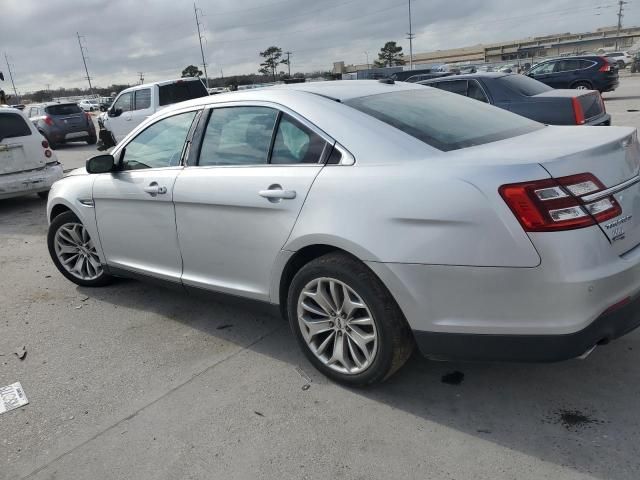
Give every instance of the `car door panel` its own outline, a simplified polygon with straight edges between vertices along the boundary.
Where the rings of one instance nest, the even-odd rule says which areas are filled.
[[[144,169],[97,175],[93,188],[94,203],[100,238],[107,264],[140,273],[150,274],[166,280],[179,281],[182,267],[175,227],[175,216],[172,198],[174,183],[181,166],[163,169]],[[160,189],[166,189],[165,193],[155,194],[144,191],[154,184]]]
[[[240,294],[262,300],[268,300],[271,267],[292,230],[307,194],[315,178],[322,168],[322,165],[286,166],[265,165],[250,167],[188,167],[178,177],[174,192],[177,228],[184,267],[182,280],[184,284],[223,292]],[[266,198],[264,190],[284,191],[295,198]]]

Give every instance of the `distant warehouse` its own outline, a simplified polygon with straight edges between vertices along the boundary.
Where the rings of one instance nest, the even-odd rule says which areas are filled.
[[[415,70],[426,66],[450,64],[503,63],[507,62],[518,63],[532,62],[548,57],[587,53],[601,53],[612,52],[616,50],[640,50],[640,27],[622,28],[618,37],[616,27],[605,27],[592,32],[574,34],[570,33],[555,34],[512,41],[490,44],[483,44],[467,47],[414,54],[413,61]],[[370,69],[368,64],[347,65],[343,62],[334,62],[333,74],[346,74]],[[407,65],[410,59],[405,55]]]

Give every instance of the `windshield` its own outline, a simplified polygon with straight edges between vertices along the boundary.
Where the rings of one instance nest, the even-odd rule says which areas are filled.
[[[554,89],[543,83],[524,75],[517,74],[513,75],[510,75],[498,78],[497,82],[507,87],[508,89],[526,96],[532,96],[552,90]]]
[[[492,142],[520,135],[544,128],[543,125],[507,111],[455,94],[426,87],[424,90],[406,90],[357,98],[346,101],[345,104],[374,117],[442,151],[449,151]]]

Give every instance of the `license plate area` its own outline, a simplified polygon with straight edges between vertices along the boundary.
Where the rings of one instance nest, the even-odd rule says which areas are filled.
[[[65,139],[71,139],[82,138],[88,136],[88,134],[86,131],[83,131],[79,132],[68,133],[65,135]]]
[[[604,222],[600,226],[618,255],[622,255],[640,244],[640,181],[613,195],[613,196],[619,204],[622,210],[622,214],[615,218]]]

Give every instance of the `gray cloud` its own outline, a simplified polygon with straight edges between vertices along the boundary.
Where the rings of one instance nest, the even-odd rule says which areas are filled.
[[[8,54],[15,72],[18,89],[22,92],[44,88],[47,83],[53,87],[86,85],[76,34],[80,32],[88,49],[90,73],[97,85],[105,86],[115,83],[135,83],[140,70],[148,81],[176,77],[186,65],[201,63],[197,39],[192,2],[183,0],[2,0],[0,11],[0,49]],[[258,52],[273,44],[292,52],[292,71],[328,70],[334,61],[343,60],[349,63],[365,63],[365,50],[372,61],[385,40],[397,40],[408,52],[408,42],[405,38],[408,27],[407,0],[327,0],[319,3],[306,0],[198,0],[207,41],[205,48],[210,76],[239,74],[256,72],[259,61]],[[553,33],[586,31],[616,23],[616,2],[609,0],[539,0],[535,2],[523,0],[413,0],[414,53]],[[640,25],[640,5],[632,3],[626,6],[625,25]]]

